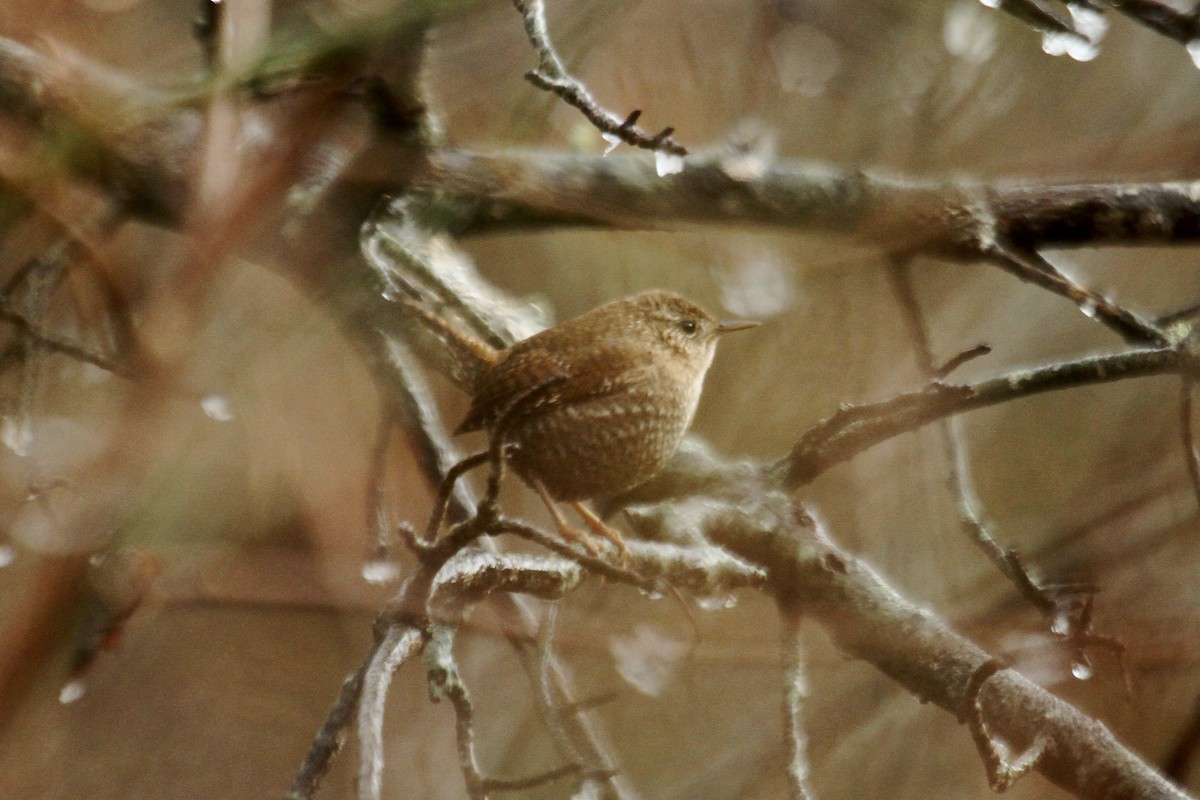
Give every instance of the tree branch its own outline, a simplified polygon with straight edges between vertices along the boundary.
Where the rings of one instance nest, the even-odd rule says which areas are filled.
[[[1129,378],[1178,373],[1184,361],[1175,349],[1150,349],[1081,359],[1018,372],[968,385],[960,385],[935,382],[922,389],[906,393],[878,403],[846,406],[807,430],[788,455],[771,465],[771,473],[785,488],[794,489],[806,484],[831,467],[889,438],[949,416],[1041,393],[1104,383]]]

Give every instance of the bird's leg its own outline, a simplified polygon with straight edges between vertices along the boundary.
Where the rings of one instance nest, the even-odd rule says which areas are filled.
[[[592,539],[584,532],[570,525],[557,506],[556,502],[549,494],[540,481],[532,480],[531,484],[547,508],[558,531],[564,540],[580,544],[593,556],[600,556],[600,550]]]
[[[532,485],[547,508],[559,533],[565,540],[581,544],[593,557],[601,554],[593,536],[571,525],[562,514],[555,501],[539,480],[532,480]],[[577,500],[570,503],[595,535],[608,540],[617,548],[619,563],[624,564],[628,562],[628,549],[619,532],[606,524]]]
[[[629,550],[620,532],[603,521],[590,509],[580,501],[572,501],[571,505],[594,534],[610,541],[618,549],[618,562],[623,565],[629,562]]]

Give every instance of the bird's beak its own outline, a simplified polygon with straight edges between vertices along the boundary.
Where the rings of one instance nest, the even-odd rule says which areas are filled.
[[[724,334],[736,331],[752,328],[761,325],[761,322],[750,320],[728,320],[724,321],[719,321],[715,331],[719,334]]]

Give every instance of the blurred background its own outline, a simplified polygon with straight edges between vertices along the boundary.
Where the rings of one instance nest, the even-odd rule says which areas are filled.
[[[287,255],[251,247],[298,179],[286,170],[267,182],[246,167],[257,137],[302,137],[302,129],[233,129],[242,99],[214,105],[185,222],[169,226],[128,219],[90,240],[147,347],[174,364],[169,388],[154,390],[57,354],[6,362],[0,381],[0,562],[0,796],[16,798],[253,798],[283,795],[340,685],[367,651],[372,616],[398,584],[364,580],[374,544],[365,496],[379,403],[367,369],[320,302],[288,276]],[[1053,58],[1036,32],[975,0],[759,0],[550,0],[550,29],[566,62],[617,115],[639,107],[646,130],[671,126],[693,152],[740,144],[762,159],[791,159],[926,178],[1041,182],[1193,179],[1200,158],[1200,74],[1183,47],[1113,14],[1097,51]],[[836,468],[802,491],[840,544],[870,561],[897,588],[1112,729],[1123,743],[1191,787],[1200,733],[1200,533],[1180,442],[1178,381],[1161,377],[1045,395],[970,414],[962,422],[977,490],[1001,542],[1019,548],[1035,573],[1049,580],[1096,583],[1096,628],[1124,642],[1131,697],[1115,659],[1098,650],[1089,680],[1076,680],[1041,620],[959,532],[939,431],[900,436]],[[881,253],[846,240],[810,233],[698,227],[634,232],[566,230],[471,237],[461,242],[487,281],[561,319],[645,287],[673,288],[725,316],[761,318],[763,327],[722,343],[693,430],[730,458],[773,458],[841,403],[880,400],[922,383]],[[748,591],[694,605],[695,628],[678,603],[592,580],[561,604],[555,645],[586,696],[608,697],[593,712],[629,785],[640,798],[784,798],[779,628],[772,603]],[[841,658],[813,626],[808,717],[814,789],[820,798],[990,796],[970,735],[949,716],[900,690],[868,666]],[[577,112],[522,80],[536,62],[513,7],[497,0],[448,14],[430,37],[424,77],[449,144],[466,149],[602,152],[607,145]],[[0,34],[50,56],[61,78],[102,65],[147,109],[204,76],[204,50],[192,31],[198,5],[157,0],[7,0],[0,8]],[[1124,347],[1071,304],[985,266],[915,259],[911,271],[939,362],[982,342],[993,350],[955,373],[964,381]],[[473,615],[458,645],[465,678],[474,695],[483,770],[507,778],[559,765],[524,674],[486,605]],[[465,797],[455,755],[453,712],[429,703],[420,664],[399,673],[388,706],[385,796]],[[1061,270],[1151,319],[1200,302],[1200,277],[1191,248],[1104,248],[1044,253]],[[32,211],[5,215],[0,269],[10,276],[104,204],[103,193],[56,170],[53,148],[6,130],[0,141],[1,178],[45,170]],[[331,31],[384,18],[404,3],[225,1],[220,58],[232,67],[283,48],[319,47]],[[92,340],[106,336],[95,281],[72,271],[46,311],[46,325]],[[386,494],[394,517],[423,524],[431,498],[399,436],[389,449]],[[104,605],[139,609],[85,672],[72,671],[88,620]],[[386,191],[391,164],[365,149],[348,178]],[[321,797],[353,797],[353,742],[327,779]],[[468,399],[445,379],[431,377],[448,424],[457,425]],[[323,133],[344,142],[367,136],[365,120],[348,113]],[[1064,796],[1037,775],[1008,792],[1019,799]],[[363,220],[361,207],[334,208],[351,231]],[[543,520],[516,487],[505,502]],[[537,798],[569,795],[562,782],[527,793]],[[327,264],[354,255],[330,242]]]

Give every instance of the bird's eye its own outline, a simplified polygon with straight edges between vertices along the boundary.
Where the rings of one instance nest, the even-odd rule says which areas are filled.
[[[679,322],[680,329],[687,335],[694,335],[697,331],[697,324],[695,320],[689,319],[685,319]]]

